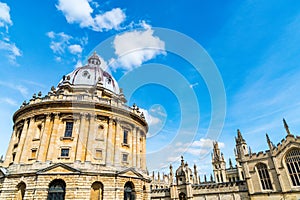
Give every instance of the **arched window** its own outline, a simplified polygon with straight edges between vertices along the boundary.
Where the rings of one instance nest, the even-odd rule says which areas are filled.
[[[65,190],[66,186],[65,182],[61,179],[56,179],[54,180],[49,184],[49,188],[47,200],[64,200],[65,198]]]
[[[126,182],[125,186],[124,187],[124,200],[135,200],[136,198],[136,196],[134,188],[134,184],[131,182]]]
[[[289,151],[286,156],[286,163],[287,167],[291,180],[293,184],[293,186],[300,186],[300,149],[294,149],[290,151]]]
[[[17,194],[16,199],[19,200],[23,200],[24,198],[26,188],[26,184],[24,182],[20,182],[17,186]]]
[[[103,184],[100,182],[94,182],[91,187],[91,189],[90,200],[103,200]]]
[[[257,171],[258,172],[261,184],[263,190],[271,190],[272,188],[271,180],[268,172],[267,165],[263,164],[264,163],[260,163],[256,165]]]

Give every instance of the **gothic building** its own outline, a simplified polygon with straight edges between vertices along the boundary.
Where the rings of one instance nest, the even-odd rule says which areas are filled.
[[[56,87],[52,87],[50,92],[44,96],[40,93],[33,95],[29,102],[24,102],[20,108],[13,116],[13,131],[5,159],[0,158],[0,199],[26,199],[69,200],[73,199],[110,200],[148,200],[152,199],[169,200],[245,200],[250,199],[259,200],[272,199],[279,200],[283,199],[290,200],[300,199],[300,137],[294,135],[290,132],[287,124],[284,119],[284,124],[287,134],[283,140],[275,146],[266,134],[266,138],[269,149],[263,152],[253,153],[239,130],[237,132],[235,154],[235,167],[230,159],[228,166],[216,141],[213,145],[212,162],[213,174],[206,176],[201,180],[195,164],[191,169],[182,156],[180,166],[174,171],[172,164],[168,173],[149,176],[146,169],[146,138],[148,126],[144,116],[135,104],[131,107],[127,106],[125,97],[114,78],[107,71],[103,70],[102,64],[98,55],[94,53],[88,60],[87,65],[78,68],[63,77]]]
[[[172,164],[170,167],[170,174],[164,175],[162,180],[159,176],[152,175],[152,181],[150,186],[151,190],[151,199],[178,200],[192,199],[197,200],[213,200],[217,199],[232,200],[245,200],[249,199],[258,200],[274,199],[279,200],[296,200],[300,199],[300,137],[292,135],[285,120],[283,120],[287,135],[282,141],[275,146],[271,141],[267,133],[266,138],[269,149],[263,152],[252,153],[241,133],[239,129],[237,132],[235,154],[236,165],[234,167],[229,159],[229,166],[227,169],[224,157],[219,148],[217,141],[213,145],[212,162],[213,174],[208,181],[204,175],[204,180],[201,181],[197,173],[197,168],[194,164],[194,170],[192,171],[182,157],[181,164],[174,175]]]

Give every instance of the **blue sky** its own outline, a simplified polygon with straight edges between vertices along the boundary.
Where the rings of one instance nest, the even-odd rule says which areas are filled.
[[[24,100],[29,100],[33,93],[41,92],[46,95],[52,85],[56,86],[62,76],[72,71],[75,67],[85,63],[86,58],[96,49],[115,78],[120,81],[130,105],[137,103],[144,111],[149,119],[150,129],[147,147],[151,161],[147,160],[149,169],[162,170],[169,163],[177,160],[183,153],[190,165],[196,162],[200,174],[211,173],[210,148],[212,140],[217,139],[220,143],[226,159],[233,158],[234,137],[239,127],[253,152],[267,149],[265,133],[268,133],[272,141],[276,144],[286,135],[281,118],[286,118],[292,132],[296,134],[300,128],[299,121],[300,84],[298,82],[300,75],[300,1],[294,1],[177,1],[134,1],[58,0],[54,1],[1,1],[0,6],[0,126],[1,133],[0,154],[5,154],[12,130],[12,116]],[[198,59],[207,59],[210,55],[224,84],[217,86],[211,86],[218,76],[211,76],[209,83],[185,55],[199,55],[193,47],[178,55],[170,50],[174,42],[178,47],[187,45],[190,38],[202,48]],[[212,91],[210,87],[220,87],[224,87],[226,112],[224,126],[219,137],[207,135],[213,114]],[[172,31],[184,34],[184,41],[169,37]],[[129,77],[137,84],[134,91],[126,91],[126,87],[130,88]],[[159,159],[150,152],[164,152],[168,154]],[[214,66],[203,64],[203,70],[212,70]],[[158,28],[165,28],[167,34],[160,33]],[[179,135],[179,141],[175,138]]]

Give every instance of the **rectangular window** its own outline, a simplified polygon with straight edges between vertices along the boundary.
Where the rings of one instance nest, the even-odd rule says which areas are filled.
[[[31,158],[34,159],[36,158],[37,150],[38,149],[32,149],[31,152]]]
[[[95,154],[96,159],[102,159],[102,150],[97,149],[96,152],[96,156]]]
[[[124,130],[123,135],[123,142],[124,144],[128,144],[128,131],[126,130]]]
[[[127,162],[128,160],[128,154],[123,154],[122,160],[123,162]]]
[[[73,122],[66,122],[66,127],[64,137],[72,137],[73,126]]]
[[[15,151],[12,155],[12,160],[14,163],[16,155]]]
[[[61,151],[61,157],[69,157],[69,148],[62,148]]]

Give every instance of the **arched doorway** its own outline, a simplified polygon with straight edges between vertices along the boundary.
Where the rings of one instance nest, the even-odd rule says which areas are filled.
[[[19,200],[23,200],[25,195],[26,185],[24,182],[20,182],[17,186],[17,192],[16,199]]]
[[[179,194],[179,200],[186,200],[187,198],[186,199],[186,194],[182,192]]]
[[[66,186],[65,182],[61,179],[54,179],[49,185],[48,195],[47,200],[64,200],[65,198],[65,190]]]
[[[94,182],[91,187],[91,189],[90,200],[103,200],[103,184],[100,182]]]
[[[136,196],[134,188],[134,184],[131,182],[126,182],[126,183],[124,187],[124,200],[136,200]]]

